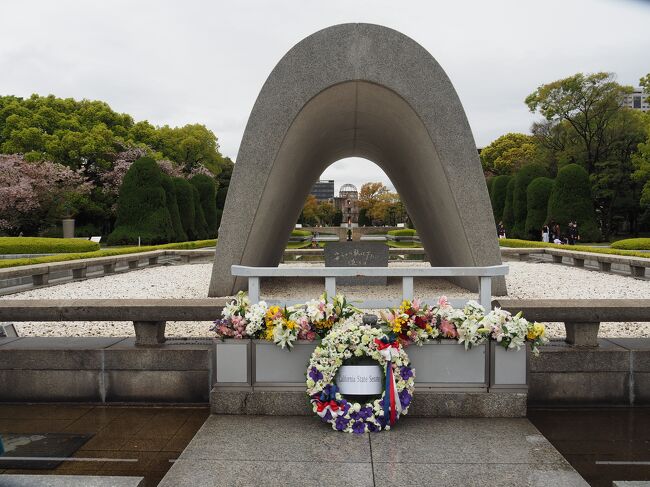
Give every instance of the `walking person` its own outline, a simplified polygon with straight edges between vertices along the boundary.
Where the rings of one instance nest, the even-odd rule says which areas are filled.
[[[502,221],[500,221],[497,226],[497,234],[499,239],[501,239],[506,238],[506,234],[505,227]]]
[[[544,243],[548,243],[550,240],[549,241],[550,235],[550,228],[548,224],[544,224],[542,228],[542,240]]]

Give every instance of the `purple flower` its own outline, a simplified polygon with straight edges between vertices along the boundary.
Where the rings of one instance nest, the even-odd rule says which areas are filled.
[[[311,367],[309,371],[309,377],[315,382],[319,381],[319,380],[323,379],[323,376],[321,372],[315,367]]]
[[[349,402],[344,399],[342,399],[340,403],[340,407],[342,408],[343,412],[343,414],[347,414],[350,408],[351,407]]]
[[[331,411],[328,409],[325,414],[322,418],[323,421],[326,422],[330,422],[332,419]]]
[[[368,406],[363,408],[359,411],[359,416],[363,419],[367,419],[372,416],[372,411],[373,413],[372,407]]]
[[[399,397],[402,407],[405,408],[410,404],[412,397],[406,389],[404,389],[399,393]]]
[[[369,432],[374,432],[378,431],[378,427],[375,423],[371,422],[369,422],[368,421],[367,426]]]
[[[413,372],[411,368],[407,366],[402,366],[400,370],[400,374],[403,380],[407,380],[413,376]]]
[[[344,416],[338,416],[335,423],[335,428],[340,431],[344,430],[347,427],[350,420],[343,417]]]
[[[350,418],[354,420],[358,420],[361,419],[361,416],[359,412],[354,411],[349,414]]]
[[[365,433],[366,429],[366,424],[362,421],[357,421],[352,425],[352,429],[355,434],[360,434]]]

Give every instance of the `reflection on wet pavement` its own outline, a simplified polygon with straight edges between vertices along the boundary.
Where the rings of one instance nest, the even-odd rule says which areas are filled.
[[[58,405],[0,405],[0,436],[27,437],[42,435],[46,433],[63,433],[93,436],[72,454],[73,461],[63,461],[54,469],[15,468],[7,469],[0,460],[0,473],[12,473],[68,475],[74,474],[93,475],[114,475],[145,476],[145,486],[156,486],[161,479],[209,415],[209,407],[121,407]],[[59,457],[55,451],[50,457]],[[38,456],[42,458],[42,451]]]
[[[650,480],[650,408],[598,408],[558,409],[528,408],[528,418],[586,480],[594,487],[611,487],[613,480]]]

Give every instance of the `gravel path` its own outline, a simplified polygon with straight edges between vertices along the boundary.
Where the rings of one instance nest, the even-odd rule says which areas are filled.
[[[3,299],[80,299],[103,298],[197,298],[206,297],[212,266],[208,264],[194,264],[146,268],[138,271],[75,282],[4,296]],[[512,261],[510,265],[510,273],[506,278],[510,298],[646,298],[650,296],[650,280],[641,280],[621,275],[601,273],[569,266],[540,263]],[[20,335],[51,336],[133,336],[133,328],[131,322],[88,322],[46,323],[17,323]],[[278,279],[262,288],[262,297],[279,299],[289,297],[307,300],[318,296],[323,290],[323,280],[309,280],[299,283]],[[474,295],[441,279],[416,280],[415,285],[416,296],[431,298],[444,294],[451,298],[470,297]],[[382,287],[347,286],[340,289],[349,299],[377,299],[394,297],[397,301],[401,294],[401,281]],[[600,336],[650,337],[650,323],[603,323],[600,330]],[[209,322],[168,322],[167,336],[209,336]],[[560,324],[549,324],[549,335],[553,337],[564,337],[564,327]],[[399,263],[400,266],[421,266],[423,263]]]

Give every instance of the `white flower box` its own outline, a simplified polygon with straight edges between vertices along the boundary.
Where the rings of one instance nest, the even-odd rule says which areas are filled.
[[[250,387],[252,374],[251,365],[251,350],[252,348],[250,339],[226,339],[222,341],[215,339],[215,385],[221,387]]]
[[[416,389],[457,389],[483,391],[487,391],[489,375],[487,369],[489,364],[486,345],[479,345],[465,351],[465,347],[452,340],[443,340],[439,341],[431,341],[420,346],[412,345],[406,349],[415,371],[415,379]]]
[[[256,387],[277,387],[305,389],[306,373],[310,358],[315,348],[320,344],[320,340],[311,341],[299,340],[295,342],[291,350],[281,348],[273,342],[262,340],[252,340],[253,352],[252,358],[253,368],[252,385]]]
[[[490,390],[496,390],[500,389],[509,390],[527,390],[527,361],[528,345],[526,344],[518,350],[512,349],[506,349],[497,343],[491,342],[491,381]]]

